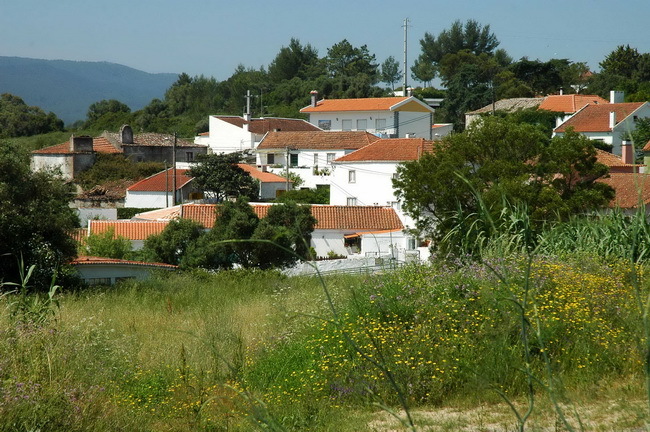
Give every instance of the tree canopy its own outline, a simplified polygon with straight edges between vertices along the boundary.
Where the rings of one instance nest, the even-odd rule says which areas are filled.
[[[36,289],[48,289],[53,275],[62,275],[62,269],[76,254],[76,244],[69,233],[78,226],[79,221],[74,210],[67,205],[73,191],[70,185],[65,183],[57,176],[49,172],[32,172],[29,167],[27,156],[17,145],[0,141],[0,278],[5,281],[19,282],[21,261],[26,268],[35,264],[35,270],[30,281]]]
[[[220,154],[198,155],[197,160],[198,163],[191,168],[189,175],[193,177],[197,186],[218,202],[220,202],[230,197],[244,197],[251,200],[257,200],[259,191],[259,183],[241,168],[237,164],[242,162],[242,155],[238,153],[231,154]]]
[[[493,215],[498,214],[507,202],[526,205],[535,224],[539,225],[551,220],[563,220],[570,216],[606,205],[613,196],[613,189],[595,181],[607,173],[607,166],[597,163],[595,150],[590,140],[571,131],[560,137],[549,139],[536,127],[523,123],[516,123],[507,119],[488,117],[472,125],[464,132],[450,135],[435,145],[433,152],[423,155],[419,160],[405,163],[398,168],[398,177],[393,182],[398,196],[403,201],[405,211],[420,221],[421,228],[439,242],[450,228],[458,223],[459,213],[468,218],[469,225],[479,210],[478,194]]]
[[[0,138],[8,138],[35,135],[58,131],[62,131],[64,127],[63,121],[57,118],[54,113],[50,113],[46,114],[43,110],[35,106],[28,106],[20,97],[7,93],[5,93],[0,96]]]

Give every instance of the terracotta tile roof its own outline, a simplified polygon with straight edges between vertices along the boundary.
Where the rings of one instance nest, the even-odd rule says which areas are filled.
[[[100,153],[122,153],[122,151],[113,145],[109,140],[104,137],[97,137],[93,139],[93,151]],[[68,140],[67,142],[48,147],[38,150],[31,152],[34,154],[73,154],[74,152],[70,151],[70,143]]]
[[[621,122],[644,104],[644,102],[635,102],[633,103],[625,103],[588,105],[584,107],[573,116],[554,130],[559,133],[566,132],[567,128],[572,127],[577,132],[604,132],[611,131],[609,124],[609,118],[610,112],[616,112],[616,124]]]
[[[410,98],[408,97],[385,97],[383,98],[369,98],[347,99],[324,99],[317,102],[316,107],[308,106],[299,111],[305,113],[326,112],[351,111],[386,111],[391,109],[395,105]]]
[[[609,185],[615,190],[616,194],[615,198],[610,202],[609,207],[619,207],[623,209],[633,209],[638,207],[641,202],[646,205],[650,204],[650,175],[644,174],[622,173],[612,173],[609,178],[599,179],[598,181]]]
[[[248,121],[241,117],[233,116],[214,116],[217,118],[240,128],[247,123],[250,132],[260,135],[273,131],[318,131],[322,129],[302,119],[277,118],[273,117],[265,118],[254,118]]]
[[[293,149],[334,150],[341,149],[359,149],[381,138],[367,132],[361,131],[350,131],[346,132],[338,131],[298,131],[296,132],[269,132],[262,140],[258,146],[258,150],[271,149],[284,149],[288,147]]]
[[[286,178],[269,172],[264,172],[258,169],[254,166],[246,164],[238,164],[238,166],[248,173],[254,178],[264,183],[275,183],[279,182],[286,183]]]
[[[147,267],[170,269],[177,269],[178,267],[174,265],[163,263],[159,263],[138,261],[134,261],[118,259],[90,256],[80,256],[69,263],[75,265],[99,265],[97,264],[111,265],[122,264]]]
[[[173,182],[172,177],[174,174],[172,167],[167,170],[156,174],[155,174],[136,183],[129,187],[126,191],[133,192],[138,192],[142,191],[153,192],[163,192],[167,190],[171,190]],[[193,178],[185,174],[190,170],[184,169],[175,169],[177,191],[193,180]]]
[[[108,220],[89,220],[90,234],[96,234],[103,233],[112,227],[114,230],[115,237],[120,236],[130,239],[128,240],[144,240],[151,235],[156,234],[160,234],[168,223],[168,221],[147,221],[125,220],[110,221]]]
[[[631,168],[643,166],[636,164],[627,164],[623,162],[622,158],[618,156],[603,150],[596,149],[596,156],[598,162],[610,167],[610,169],[615,168]]]
[[[121,143],[121,136],[119,133],[105,132],[101,135],[117,146],[140,146],[171,147],[174,141],[174,136],[169,134],[151,133],[142,133],[133,135],[133,144],[127,144]],[[176,144],[177,147],[208,147],[205,145],[197,144],[178,138],[177,137]]]
[[[417,160],[425,152],[429,152],[433,151],[433,142],[425,140],[422,138],[400,138],[396,139],[384,139],[378,140],[360,149],[339,158],[334,161],[336,162],[369,161],[406,161]]]
[[[544,98],[510,98],[508,99],[502,99],[495,102],[494,107],[495,110],[500,111],[512,112],[514,111],[538,107],[542,102]],[[470,115],[475,114],[490,113],[493,109],[492,103],[482,108],[466,113]]]
[[[387,207],[312,205],[311,210],[312,214],[317,220],[316,229],[359,230],[367,230],[371,231],[382,230],[395,230],[404,228],[394,209]],[[147,212],[136,215],[137,219],[164,219],[160,223],[165,224],[167,220],[181,216],[199,222],[207,228],[212,228],[216,217],[215,209],[217,205],[211,204],[184,204],[173,208],[168,208],[165,214],[160,211]],[[270,205],[251,204],[256,215],[260,218],[266,217]]]
[[[543,101],[539,106],[540,109],[557,112],[574,113],[583,107],[588,104],[609,104],[609,101],[597,95],[590,95],[569,94],[565,95],[550,95],[545,97]]]
[[[85,228],[77,228],[69,232],[70,237],[72,237],[77,243],[82,244],[84,243],[86,238],[88,234],[88,230]]]

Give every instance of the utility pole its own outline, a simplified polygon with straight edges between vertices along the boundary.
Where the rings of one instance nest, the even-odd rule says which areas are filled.
[[[172,186],[173,190],[172,197],[172,206],[176,206],[176,189],[177,185],[176,180],[176,150],[177,138],[177,134],[178,133],[174,132],[174,137],[172,149],[173,149],[172,156]]]
[[[247,121],[251,120],[251,95],[250,90],[247,90],[246,97],[246,112],[244,115],[244,116]]]
[[[290,154],[289,147],[286,147],[286,190],[288,193],[289,189],[289,170],[290,158]]]
[[[165,160],[165,176],[166,184],[165,188],[166,194],[165,192],[166,204],[165,208],[169,207],[169,172],[167,164],[167,160]]]
[[[404,28],[404,55],[403,66],[404,70],[403,75],[403,96],[407,96],[407,59],[407,43],[408,27],[409,19],[405,17],[403,26]]]

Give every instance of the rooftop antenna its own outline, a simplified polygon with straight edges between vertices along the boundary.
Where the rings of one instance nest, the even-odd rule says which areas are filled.
[[[405,18],[403,26],[404,28],[404,53],[403,58],[404,56],[403,66],[404,70],[403,75],[403,96],[407,96],[407,42],[408,28],[409,18]]]

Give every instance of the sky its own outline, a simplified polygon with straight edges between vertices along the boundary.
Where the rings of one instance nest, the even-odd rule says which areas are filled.
[[[404,53],[404,19],[409,18],[407,53],[409,68],[420,53],[419,41],[427,31],[435,36],[456,20],[474,19],[483,25],[489,25],[505,50],[516,60],[524,56],[544,61],[554,58],[565,58],[577,62],[586,62],[593,71],[598,71],[600,62],[619,45],[630,45],[642,53],[650,51],[650,0],[545,0],[446,0],[367,1],[363,0],[296,1],[290,0],[243,1],[199,0],[0,0],[0,56],[14,56],[31,58],[113,62],[151,73],[187,73],[192,76],[202,75],[220,80],[227,79],[239,64],[252,68],[267,67],[282,47],[294,38],[317,49],[320,56],[325,56],[328,48],[344,39],[356,46],[366,45],[380,63],[392,55],[402,64]]]

